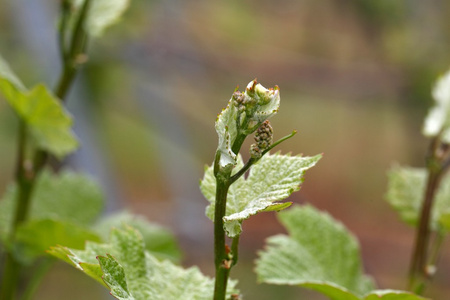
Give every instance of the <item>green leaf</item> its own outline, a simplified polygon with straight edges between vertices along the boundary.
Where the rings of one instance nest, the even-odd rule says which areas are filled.
[[[74,151],[78,146],[78,142],[71,130],[72,122],[70,115],[66,112],[58,99],[42,84],[37,85],[29,91],[25,87],[22,83],[12,71],[0,55],[0,91],[5,97],[7,101],[17,114],[21,120],[27,124],[29,132],[34,142],[40,149],[45,150],[61,158]]]
[[[340,223],[332,219],[328,214],[320,212],[311,206],[298,206],[278,214],[279,220],[286,228],[289,235],[276,235],[267,239],[267,248],[259,253],[259,257],[256,263],[256,271],[259,281],[272,284],[287,285],[297,285],[314,290],[333,300],[373,300],[377,299],[390,300],[422,300],[426,299],[405,291],[383,290],[374,290],[372,279],[362,273],[361,263],[358,243],[351,233]]]
[[[371,290],[373,285],[369,277],[362,274],[361,262],[359,255],[359,247],[357,241],[342,225],[331,218],[328,214],[322,213],[310,206],[296,207],[278,214],[279,221],[287,228],[289,235],[278,235],[271,237],[267,240],[268,245],[265,251],[259,253],[260,257],[257,262],[256,270],[259,281],[275,284],[300,285],[316,290],[335,300],[346,299],[356,299]]]
[[[147,251],[160,260],[168,259],[174,262],[179,262],[181,258],[181,252],[173,234],[168,230],[156,224],[146,221],[143,217],[124,212],[120,212],[104,218],[95,226],[97,231],[101,236],[105,237],[109,236],[112,228],[126,229],[127,225],[132,227],[139,231],[143,238]]]
[[[46,254],[45,251],[49,250],[51,246],[64,245],[68,247],[80,249],[84,248],[86,240],[96,241],[100,241],[98,235],[83,226],[68,222],[58,221],[47,219],[41,220],[33,220],[25,223],[19,227],[16,233],[17,250],[16,253],[20,259],[33,259],[39,256]]]
[[[218,147],[217,151],[220,152],[220,159],[219,163],[221,167],[225,168],[229,166],[234,166],[236,163],[236,154],[232,151],[231,147],[237,136],[236,117],[237,119],[237,108],[233,104],[231,99],[227,106],[218,116],[215,123],[215,128],[218,135]]]
[[[386,197],[388,201],[406,223],[415,226],[417,225],[422,201],[425,193],[427,176],[427,171],[422,168],[417,168],[394,166],[388,173],[388,189]],[[433,230],[446,229],[450,229],[446,225],[446,220],[444,215],[450,213],[450,178],[446,175],[442,180],[436,196],[431,215],[431,227]]]
[[[93,222],[100,213],[103,207],[103,195],[100,188],[96,182],[87,176],[68,171],[63,171],[59,175],[55,175],[48,171],[43,171],[37,179],[31,201],[29,220],[50,219],[59,220],[85,226]],[[14,206],[16,199],[17,189],[14,184],[7,191],[4,197],[0,203],[0,238],[6,236],[10,229],[10,225],[14,214]]]
[[[438,135],[441,135],[442,140],[447,143],[450,143],[450,69],[449,71],[440,78],[439,78],[434,87],[432,93],[433,97],[435,101],[435,105],[431,109],[426,118],[423,129],[423,133],[425,136],[434,137]]]
[[[294,192],[299,190],[302,182],[305,171],[312,167],[317,163],[321,156],[308,157],[281,155],[277,153],[273,155],[267,154],[261,158],[259,162],[251,168],[248,178],[246,180],[242,177],[232,184],[228,192],[226,212],[224,219],[224,226],[228,236],[233,237],[240,234],[242,230],[241,225],[242,221],[260,212],[277,210],[281,210],[291,205],[291,203],[282,203],[276,202],[287,198]],[[207,216],[212,220],[214,219],[215,189],[216,183],[212,166],[205,170],[205,177],[200,184],[201,191],[211,204],[207,207],[206,212]],[[237,171],[244,165],[240,157],[234,171]]]
[[[248,135],[255,131],[259,126],[262,123],[273,115],[277,113],[280,103],[280,94],[278,88],[272,89],[266,89],[261,84],[257,84],[256,80],[252,80],[248,85],[242,96],[246,105],[242,104],[241,110],[233,98],[233,96],[229,101],[227,106],[218,116],[216,120],[215,127],[219,139],[217,152],[221,154],[219,164],[221,168],[230,168],[236,164],[236,159],[237,153],[232,152],[232,147],[238,135],[243,134]],[[245,118],[247,123],[242,123]],[[242,122],[238,125],[238,119]]]
[[[122,267],[111,255],[107,254],[107,257],[99,256],[98,259],[100,265],[103,273],[104,273],[103,278],[104,281],[111,291],[111,295],[121,300],[133,300],[135,299],[128,290],[128,288],[124,270]]]
[[[364,300],[424,300],[427,299],[416,295],[409,292],[392,290],[376,290],[365,296]]]
[[[142,237],[139,232],[128,226],[125,230],[113,229],[111,233],[110,244],[87,243],[85,251],[74,250],[63,247],[52,248],[51,254],[67,262],[65,255],[68,255],[71,264],[85,272],[83,265],[87,264],[91,269],[96,256],[103,274],[103,279],[113,295],[118,299],[132,300],[130,299],[143,300],[152,299],[156,300],[177,299],[210,300],[213,294],[214,280],[204,276],[196,267],[184,269],[175,265],[169,261],[160,261],[145,250]],[[234,288],[235,282],[230,280],[228,295],[236,292]],[[91,272],[89,275],[99,281],[98,274]]]
[[[90,35],[94,37],[98,37],[102,35],[106,28],[114,24],[119,21],[122,15],[125,11],[129,5],[130,0],[91,0],[89,12],[86,21],[85,26],[86,30]],[[76,11],[81,9],[82,6],[85,1],[81,0],[75,0],[74,3],[74,8]]]

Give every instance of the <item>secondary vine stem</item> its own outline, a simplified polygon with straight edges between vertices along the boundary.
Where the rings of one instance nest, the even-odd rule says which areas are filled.
[[[426,269],[430,230],[429,229],[430,218],[432,206],[435,194],[438,187],[441,175],[440,172],[430,172],[429,174],[424,201],[422,205],[420,218],[417,231],[416,232],[416,239],[415,246],[411,263],[410,274],[410,289],[415,292],[420,294],[420,293],[423,288],[423,281],[427,279],[428,275]]]
[[[88,40],[88,36],[85,28],[85,24],[91,2],[91,0],[85,0],[81,9],[79,17],[76,23],[74,31],[71,39],[68,51],[65,44],[66,40],[66,26],[68,15],[67,10],[69,9],[65,0],[62,4],[62,17],[59,35],[61,57],[63,58],[63,70],[55,90],[55,94],[64,102],[68,91],[74,79],[80,65],[86,61],[86,51]]]
[[[430,259],[428,253],[430,242],[430,231],[431,215],[434,202],[441,180],[449,164],[447,163],[449,154],[449,149],[447,145],[441,143],[439,135],[432,140],[430,147],[430,152],[428,162],[428,176],[426,188],[420,212],[420,216],[418,226],[416,231],[415,246],[411,261],[409,275],[409,290],[421,295],[425,287],[426,282],[430,279],[434,272],[430,271],[428,264]],[[433,252],[431,256],[438,256],[438,253]]]
[[[26,151],[28,138],[27,134],[28,128],[27,124],[21,119],[19,125],[17,158],[15,174],[15,180],[17,184],[17,193],[15,211],[10,233],[9,234],[9,244],[14,245],[17,228],[28,218],[33,190],[38,176],[46,164],[49,154],[45,151],[38,149],[34,150],[32,163],[26,160]],[[64,102],[69,89],[73,83],[80,64],[83,63],[88,37],[84,27],[88,12],[91,0],[85,0],[76,24],[72,38],[68,53],[65,46],[66,26],[69,16],[66,0],[61,3],[63,12],[59,35],[59,39],[61,55],[63,59],[63,70],[54,92],[59,99]],[[7,252],[0,293],[0,299],[5,300],[9,300],[14,299],[19,282],[22,265],[13,255],[11,249]]]

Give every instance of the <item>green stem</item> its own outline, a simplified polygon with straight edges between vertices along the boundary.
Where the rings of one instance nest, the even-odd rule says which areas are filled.
[[[224,300],[226,295],[226,289],[232,262],[230,259],[229,251],[230,251],[226,243],[226,234],[225,234],[223,217],[225,216],[228,190],[231,183],[230,179],[231,175],[231,170],[225,170],[220,168],[220,152],[217,152],[215,158],[214,167],[214,171],[216,179],[216,192],[215,205],[214,228],[214,251],[216,275],[215,279],[214,300]],[[244,135],[240,134],[233,143],[232,150],[234,153],[238,153],[245,139]]]
[[[63,20],[62,20],[59,34],[60,44],[60,51],[63,58],[63,71],[61,76],[55,89],[55,95],[64,102],[67,94],[81,64],[85,62],[86,51],[88,39],[87,33],[85,29],[85,24],[91,1],[92,0],[85,0],[85,1],[82,7],[71,38],[70,46],[68,50],[65,44],[66,29],[65,22],[67,22],[68,15],[63,15]],[[66,10],[63,3],[63,12]]]
[[[232,241],[231,254],[229,249],[226,244],[226,234],[225,234],[223,218],[226,212],[226,203],[229,186],[247,172],[253,164],[257,162],[260,158],[250,158],[248,162],[235,175],[231,176],[231,171],[226,170],[222,170],[219,163],[220,159],[220,151],[216,152],[214,164],[214,174],[216,178],[216,194],[215,205],[214,228],[214,248],[216,275],[214,294],[214,300],[225,300],[226,288],[230,271],[233,266],[238,262],[238,257],[239,236],[234,237]],[[247,135],[245,134],[238,134],[232,146],[233,153],[238,153]],[[262,154],[263,156],[276,146],[295,135],[297,131],[293,131],[292,133],[282,138],[263,151]]]
[[[409,274],[409,289],[419,295],[423,292],[426,285],[432,275],[428,266],[429,257],[428,250],[430,242],[430,232],[431,214],[435,197],[441,181],[447,167],[445,162],[448,158],[448,150],[442,151],[442,145],[438,136],[431,141],[428,162],[428,176],[426,189],[420,212],[420,216],[418,226],[416,232],[414,251],[411,260]],[[438,254],[432,254],[433,256]]]
[[[69,20],[71,7],[71,2],[68,0],[63,0],[60,7],[61,11],[61,17],[59,26],[58,31],[59,29],[58,38],[58,43],[61,56],[61,60],[64,61],[68,58],[68,52],[67,50],[66,43],[67,25]]]
[[[236,235],[232,240],[231,252],[232,254],[232,262],[231,267],[232,267],[237,264],[239,257],[239,247],[240,235]]]
[[[10,300],[14,299],[15,294],[17,285],[20,277],[20,272],[21,266],[13,256],[11,251],[6,253],[5,265],[3,275],[0,292],[0,299],[6,300]]]
[[[434,198],[440,179],[440,173],[430,172],[429,174],[425,196],[422,206],[418,227],[416,234],[415,246],[412,258],[410,270],[410,275],[409,290],[422,293],[424,281],[428,275],[426,272],[426,266],[430,232],[429,227],[431,211]]]
[[[226,207],[226,202],[229,185],[228,185],[227,181],[217,180],[216,191],[215,217],[214,220],[214,243],[215,265],[216,272],[214,294],[214,300],[223,300],[225,299],[227,283],[230,270],[230,266],[228,263],[229,259],[225,239],[225,235],[223,217],[225,215]]]
[[[16,229],[27,218],[29,207],[29,197],[31,193],[33,185],[25,166],[25,155],[27,140],[27,125],[23,120],[19,120],[19,129],[17,145],[17,154],[15,176],[16,181],[18,186],[15,204],[15,211],[8,238],[9,248],[6,256],[2,282],[0,293],[0,299],[13,299],[18,281],[19,283],[21,265],[14,257],[12,254],[12,247],[14,246]]]

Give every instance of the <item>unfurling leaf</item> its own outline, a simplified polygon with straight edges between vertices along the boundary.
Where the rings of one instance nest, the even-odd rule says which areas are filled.
[[[265,154],[258,163],[251,168],[248,178],[246,180],[242,177],[232,184],[228,192],[226,211],[224,218],[224,225],[227,232],[228,236],[233,237],[240,234],[242,230],[241,225],[242,221],[260,212],[277,210],[281,210],[291,205],[291,203],[280,203],[275,201],[284,200],[294,192],[299,190],[302,182],[305,171],[314,166],[322,156],[320,155],[309,157],[293,156],[276,154],[273,155]],[[216,182],[213,172],[213,166],[206,169],[204,177],[200,184],[201,191],[211,204],[207,207],[206,212],[207,216],[212,220],[214,219],[215,193]],[[244,165],[240,156],[234,171],[237,171]]]
[[[219,140],[217,152],[221,154],[219,164],[221,168],[229,168],[235,165],[237,153],[234,153],[232,149],[234,143],[239,135],[247,136],[255,131],[262,123],[273,115],[277,113],[280,103],[280,95],[278,87],[271,89],[267,89],[253,80],[248,85],[244,93],[235,92],[229,101],[227,106],[218,116],[215,124],[215,128],[218,135]]]

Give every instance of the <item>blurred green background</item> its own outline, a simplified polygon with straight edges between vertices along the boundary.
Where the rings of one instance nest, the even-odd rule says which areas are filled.
[[[175,232],[183,249],[185,266],[196,264],[207,274],[213,275],[212,224],[203,214],[207,203],[197,188],[205,164],[211,164],[217,144],[214,122],[217,114],[226,104],[237,84],[242,88],[255,77],[265,87],[280,86],[282,102],[280,113],[271,120],[276,139],[297,129],[300,133],[281,146],[282,152],[311,154],[324,153],[324,157],[315,168],[308,172],[302,190],[289,199],[297,203],[308,202],[330,213],[344,224],[360,239],[365,270],[374,276],[380,288],[404,289],[414,230],[401,222],[384,199],[387,169],[394,163],[422,167],[428,142],[420,133],[424,117],[432,102],[431,91],[434,80],[450,66],[450,2],[443,0],[422,1],[416,0],[334,0],[262,0],[230,1],[133,0],[122,22],[109,29],[104,37],[91,43],[89,61],[71,92],[68,105],[76,120],[75,128],[83,147],[65,163],[76,169],[93,174],[99,179],[108,196],[106,213],[122,208],[144,215],[150,220],[166,225]],[[55,31],[59,1],[17,0],[0,2],[0,52],[28,86],[43,81],[53,87],[60,70]],[[240,262],[231,275],[238,280],[245,299],[324,299],[316,294],[297,288],[260,285],[252,272],[256,251],[262,248],[266,237],[283,231],[273,213],[265,213],[244,222]],[[76,270],[59,263],[45,279],[35,299],[112,299],[102,287]],[[5,101],[0,101],[0,193],[12,179],[15,150],[16,119]],[[440,267],[427,295],[434,299],[446,299],[450,293],[450,257],[447,243]]]

